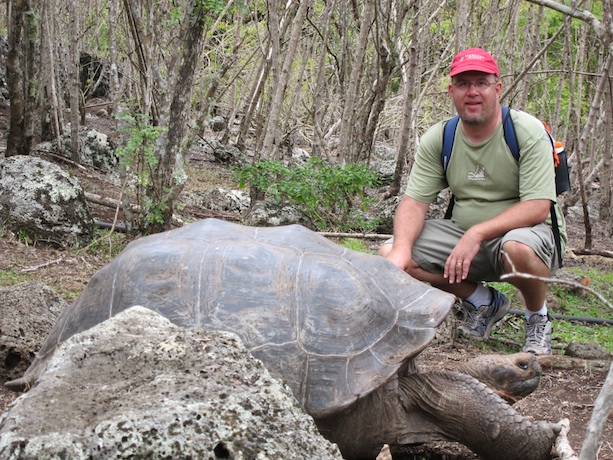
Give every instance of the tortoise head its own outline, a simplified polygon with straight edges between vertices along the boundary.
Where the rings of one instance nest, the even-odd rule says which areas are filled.
[[[501,397],[511,404],[528,395],[538,388],[541,375],[541,368],[535,356],[530,353],[517,353],[508,355],[495,354],[480,356],[462,365],[459,370],[476,378],[485,384]]]

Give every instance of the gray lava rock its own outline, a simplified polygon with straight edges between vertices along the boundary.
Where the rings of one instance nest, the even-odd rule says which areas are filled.
[[[244,218],[244,223],[251,226],[274,227],[295,224],[299,224],[315,231],[316,227],[312,220],[301,211],[292,205],[281,203],[277,203],[266,201],[261,201],[254,203]]]
[[[131,458],[268,459],[295,458],[342,459],[338,449],[319,434],[311,417],[304,413],[288,388],[272,378],[261,362],[250,354],[235,334],[180,328],[158,314],[142,307],[133,307],[91,329],[72,337],[56,351],[38,385],[16,400],[10,411],[0,417],[0,459],[51,458]]]
[[[0,286],[0,364],[0,383],[11,380],[23,374],[31,363],[35,354],[40,348],[44,339],[49,333],[66,304],[56,292],[44,284],[37,282],[26,282],[12,286]]]
[[[585,343],[571,342],[566,346],[565,351],[565,355],[573,357],[581,358],[586,359],[611,359],[611,354],[604,348],[596,343]]]
[[[69,245],[90,240],[93,230],[93,222],[88,209],[83,190],[78,180],[55,164],[30,156],[16,156],[0,160],[0,222],[11,230],[17,232],[25,231],[30,238],[44,240],[61,245]]]

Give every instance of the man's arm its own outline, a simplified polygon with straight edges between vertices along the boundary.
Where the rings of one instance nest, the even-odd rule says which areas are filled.
[[[550,212],[551,201],[544,199],[535,199],[517,203],[495,217],[475,225],[468,229],[451,253],[445,264],[444,275],[450,283],[459,282],[466,279],[472,261],[479,249],[482,242],[491,239],[502,236],[513,229],[533,226],[545,222]]]
[[[530,227],[545,222],[550,212],[551,201],[544,199],[534,199],[520,202],[512,206],[493,218],[473,226],[466,232],[476,234],[480,241],[489,240],[497,237],[501,237],[509,231],[517,228]]]
[[[413,244],[421,233],[427,212],[429,207],[429,203],[422,202],[405,195],[397,208],[394,221],[394,242],[391,250],[386,257],[401,269],[406,271],[409,267],[412,259],[412,252]]]

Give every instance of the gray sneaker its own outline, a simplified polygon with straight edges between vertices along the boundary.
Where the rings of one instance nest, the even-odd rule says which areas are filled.
[[[466,301],[462,302],[465,315],[465,322],[457,328],[463,334],[479,340],[487,340],[491,333],[494,324],[503,318],[509,312],[511,305],[511,301],[505,295],[489,286],[492,293],[492,301],[490,305],[482,306],[478,308]]]
[[[552,326],[551,317],[548,315],[532,315],[530,319],[526,323],[525,331],[526,333],[525,343],[522,349],[525,352],[530,352],[539,355],[548,355],[552,353],[551,348],[551,340]]]

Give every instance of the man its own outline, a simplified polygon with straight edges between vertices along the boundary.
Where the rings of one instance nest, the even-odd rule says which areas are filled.
[[[381,247],[379,253],[414,277],[462,298],[466,322],[460,326],[461,333],[483,340],[488,339],[493,326],[509,311],[511,304],[507,297],[483,282],[499,280],[501,275],[514,271],[547,278],[558,262],[555,240],[549,221],[551,202],[556,200],[555,181],[551,145],[540,121],[526,113],[515,111],[511,113],[520,148],[520,159],[516,162],[503,137],[502,110],[499,100],[502,90],[498,65],[490,54],[479,48],[471,48],[457,54],[452,62],[448,92],[460,117],[453,144],[453,152],[445,173],[441,159],[444,122],[434,125],[422,137],[404,196],[397,209],[394,224],[394,238]],[[538,279],[513,277],[508,281],[518,288],[525,301],[526,335],[523,351],[549,355],[552,326],[546,303],[546,284]],[[447,185],[454,194],[455,200],[451,219],[425,219],[430,205]],[[565,226],[561,211],[557,213],[562,243],[566,241]]]

